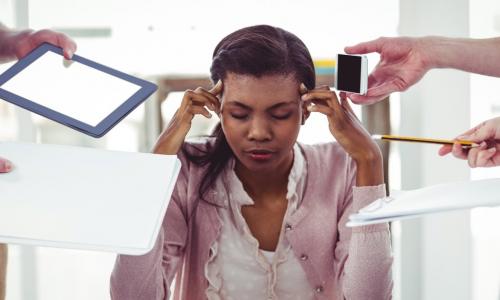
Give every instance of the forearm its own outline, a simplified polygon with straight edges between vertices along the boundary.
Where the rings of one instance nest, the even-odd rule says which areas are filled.
[[[387,223],[356,227],[351,229],[347,252],[341,256],[348,257],[341,272],[342,287],[344,298],[349,300],[360,299],[366,300],[373,299],[390,299],[392,288],[392,275],[391,270],[393,258],[392,259],[391,241],[389,228]],[[352,211],[357,211],[361,208],[386,195],[385,186],[384,184],[376,186],[353,187],[352,202]]]
[[[431,68],[451,68],[484,75],[500,77],[500,37],[496,38],[482,39],[452,38],[438,37],[423,37],[421,41],[424,54],[428,58],[428,63]]]
[[[176,155],[181,148],[185,138],[190,128],[189,124],[185,124],[176,119],[175,115],[173,119],[169,124],[167,128],[161,135],[153,148],[153,153],[157,154],[172,155]]]
[[[110,291],[111,299],[129,300],[142,299],[150,299],[154,300],[167,299],[168,290],[166,287],[169,283],[162,265],[163,251],[163,231],[161,231],[154,247],[151,251],[144,255],[136,256],[118,255],[110,279]]]
[[[344,275],[342,279],[343,295],[346,300],[378,300],[391,299],[392,295],[393,282],[392,277],[392,265],[393,259],[392,255],[390,233],[385,223],[386,230],[380,230],[360,232],[353,232],[350,243],[348,258],[346,262]]]

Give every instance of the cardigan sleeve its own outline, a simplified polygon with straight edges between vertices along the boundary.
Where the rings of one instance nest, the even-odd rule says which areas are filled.
[[[335,274],[338,274],[342,292],[343,299],[352,300],[373,300],[391,299],[393,283],[392,278],[392,254],[390,233],[388,223],[351,228],[346,227],[349,215],[377,199],[386,196],[385,185],[357,187],[355,185],[355,171],[351,178],[351,184],[348,189],[344,202],[339,208],[338,241],[335,250]]]
[[[146,254],[140,256],[118,255],[115,264],[110,281],[110,288],[111,298],[115,300],[169,300],[169,288],[179,268],[182,264],[187,237],[188,228],[185,208],[181,205],[187,195],[187,177],[184,163],[178,178],[160,231],[158,237],[152,250]]]

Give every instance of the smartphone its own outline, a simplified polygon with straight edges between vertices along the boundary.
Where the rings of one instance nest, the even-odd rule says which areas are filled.
[[[363,55],[357,55],[337,54],[335,73],[335,88],[339,91],[344,91],[364,95],[367,91],[368,78],[367,67],[367,57]]]

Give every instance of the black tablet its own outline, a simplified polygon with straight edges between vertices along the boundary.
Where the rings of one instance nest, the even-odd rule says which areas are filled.
[[[124,73],[74,54],[71,61],[65,60],[62,53],[62,49],[45,42],[0,75],[0,98],[38,114],[94,137],[101,137],[141,103],[157,89],[156,85],[147,81]]]

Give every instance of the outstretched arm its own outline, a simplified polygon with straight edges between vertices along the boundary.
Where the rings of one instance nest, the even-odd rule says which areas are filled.
[[[349,94],[349,98],[355,103],[366,104],[373,103],[385,98],[392,92],[404,91],[416,83],[432,68],[451,68],[491,76],[500,76],[500,38],[480,39],[453,38],[431,36],[418,38],[402,37],[388,38],[384,37],[345,48],[345,52],[351,54],[364,54],[376,52],[380,54],[380,61],[368,78],[368,90],[366,95]]]

